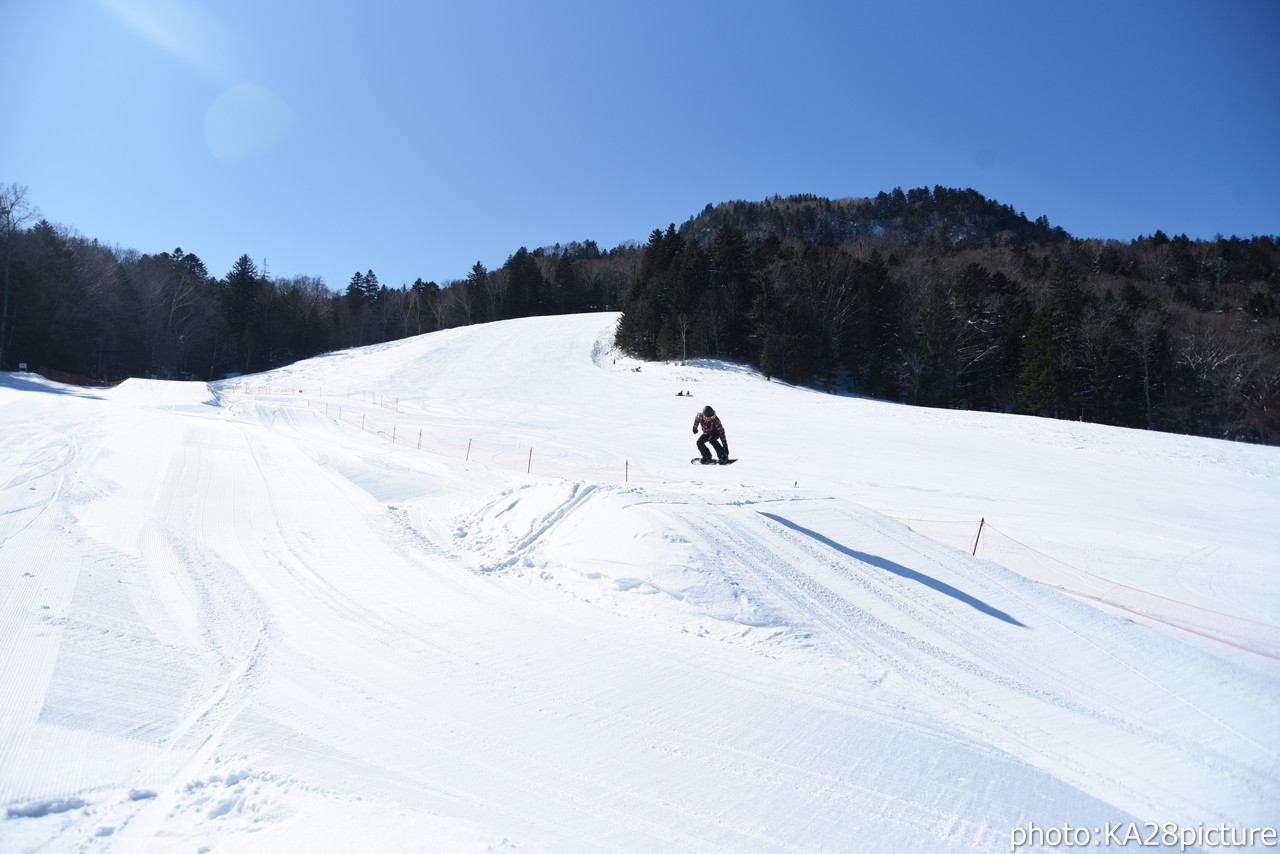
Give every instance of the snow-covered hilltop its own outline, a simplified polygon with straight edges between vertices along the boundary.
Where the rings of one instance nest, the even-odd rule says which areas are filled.
[[[19,374],[0,375],[0,841],[0,851],[183,851],[928,852],[1008,850],[1014,828],[1267,827],[1280,800],[1280,660],[1081,599],[915,532],[939,523],[979,520],[1085,574],[1256,627],[1265,647],[1280,619],[1280,449],[1052,421],[906,407],[791,388],[731,364],[639,365],[610,350],[615,315],[594,314],[485,324],[337,354],[214,385],[133,381],[111,390],[78,389]],[[693,468],[692,419],[708,403],[722,416],[737,466]]]

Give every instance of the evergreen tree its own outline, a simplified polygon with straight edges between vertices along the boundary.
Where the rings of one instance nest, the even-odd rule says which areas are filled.
[[[1046,307],[1035,312],[1026,340],[1018,382],[1019,393],[1023,411],[1029,414],[1055,418],[1062,416],[1067,398],[1067,379],[1063,376],[1061,355],[1058,350],[1059,338],[1055,333],[1052,312]]]
[[[31,363],[87,375],[89,360],[83,348],[88,330],[86,326],[91,319],[92,305],[85,303],[86,293],[74,269],[74,256],[70,245],[48,220],[40,219],[25,236],[26,251],[17,292],[20,325],[15,331],[15,350],[26,353]]]
[[[489,284],[490,276],[489,272],[481,262],[477,261],[473,266],[462,286],[466,296],[463,302],[464,319],[466,323],[479,322],[496,318],[496,306],[491,301]],[[480,314],[477,309],[481,306],[486,306],[487,310]]]
[[[370,268],[362,277],[359,285],[364,305],[376,308],[384,295],[385,289],[380,283],[374,271]]]
[[[578,276],[574,256],[567,252],[560,254],[555,268],[553,296],[550,303],[556,313],[576,313],[584,309],[584,288]]]
[[[246,253],[237,260],[228,274],[223,286],[223,314],[230,332],[239,370],[249,372],[257,369],[261,331],[258,319],[260,285],[258,269]]]
[[[901,287],[891,276],[888,263],[876,249],[867,259],[856,266],[853,310],[841,350],[850,369],[857,390],[872,396],[893,398],[898,388],[898,367],[901,363],[903,294]]]
[[[500,317],[505,318],[525,317],[542,313],[546,306],[545,281],[534,257],[525,247],[521,247],[503,266],[502,271],[505,275],[505,287],[501,296]]]
[[[352,276],[345,293],[345,299],[349,308],[354,312],[361,310],[367,303],[367,294],[364,282],[364,275],[358,271]]]
[[[730,226],[723,226],[716,234],[710,249],[710,285],[714,298],[714,309],[718,317],[724,318],[722,340],[717,343],[724,353],[739,358],[749,358],[750,309],[755,301],[757,290],[750,248],[742,232]]]
[[[1052,325],[1053,350],[1058,360],[1057,375],[1062,384],[1059,406],[1060,417],[1070,417],[1089,404],[1093,391],[1090,382],[1090,368],[1085,350],[1084,325],[1089,307],[1079,274],[1069,262],[1060,258],[1053,263],[1047,307]]]
[[[665,231],[654,229],[642,254],[638,276],[632,283],[624,298],[622,315],[617,326],[617,343],[623,350],[639,357],[649,359],[670,357],[670,347],[674,339],[670,332],[665,336],[661,335],[663,327],[671,317],[671,297],[677,263],[684,251],[684,240],[676,231],[673,224]],[[659,356],[659,337],[666,338],[668,348],[666,354]]]
[[[658,358],[686,360],[691,347],[696,354],[705,354],[711,351],[719,331],[714,310],[709,317],[701,304],[708,285],[710,259],[697,243],[685,244],[678,257],[678,266],[660,280],[667,286],[660,291],[660,304],[664,319],[659,335]]]
[[[966,320],[957,309],[952,292],[940,278],[930,288],[925,305],[918,318],[914,339],[917,355],[915,360],[913,402],[934,406],[950,407],[954,403],[957,393],[960,353],[966,333]]]

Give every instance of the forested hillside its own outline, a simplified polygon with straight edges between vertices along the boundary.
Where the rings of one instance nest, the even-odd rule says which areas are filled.
[[[1280,253],[1274,236],[1195,241],[1158,232],[1128,242],[1075,239],[1043,218],[1033,220],[972,190],[896,189],[869,199],[834,200],[808,195],[710,206],[682,225],[653,230],[646,245],[626,244],[603,251],[592,240],[514,252],[498,270],[477,264],[458,281],[386,285],[370,267],[336,290],[313,276],[271,277],[246,253],[220,278],[194,253],[178,249],[151,254],[109,246],[38,217],[23,187],[0,187],[0,226],[4,295],[0,334],[0,368],[52,369],[104,381],[134,376],[205,379],[268,369],[326,351],[396,339],[449,327],[530,315],[621,309],[618,344],[636,357],[665,360],[720,357],[752,362],[773,378],[916,404],[1023,413],[1270,443],[1280,442]]]
[[[633,245],[602,253],[591,241],[531,251],[519,248],[501,268],[490,271],[478,262],[462,280],[440,283],[420,280],[388,286],[368,267],[335,288],[313,275],[271,276],[247,253],[220,277],[195,253],[179,248],[152,254],[103,244],[39,217],[22,187],[0,185],[0,270],[4,270],[5,308],[0,327],[0,368],[12,370],[22,363],[110,382],[132,376],[189,379],[211,379],[281,366],[322,352],[398,339],[444,328],[522,316],[577,312],[618,305],[633,276],[641,249]]]
[[[752,361],[771,377],[915,404],[1029,414],[1273,443],[1280,441],[1280,257],[1274,236],[1196,241],[1157,233],[1128,242],[1074,239],[1042,218],[1034,222],[973,192],[934,188],[841,202],[805,196],[711,206],[683,227],[652,232],[637,275],[624,300],[618,343],[633,354],[653,359],[684,359],[712,355]]]

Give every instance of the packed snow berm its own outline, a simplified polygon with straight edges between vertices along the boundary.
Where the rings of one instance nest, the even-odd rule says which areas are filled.
[[[108,852],[982,852],[1008,850],[1012,829],[1157,822],[1254,827],[1274,824],[1280,799],[1280,660],[1071,595],[919,533],[928,521],[987,522],[1006,535],[1084,572],[1271,631],[1280,605],[1280,449],[1021,417],[922,409],[790,387],[732,363],[638,364],[612,349],[613,313],[489,323],[321,357],[278,370],[209,384],[132,380],[109,390],[64,386],[25,374],[0,374],[0,851]],[[702,405],[714,405],[744,466],[690,469],[690,422]]]

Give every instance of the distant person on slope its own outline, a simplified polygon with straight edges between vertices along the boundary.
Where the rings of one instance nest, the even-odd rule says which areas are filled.
[[[728,458],[729,452],[725,430],[723,425],[712,407],[708,405],[701,412],[696,415],[692,431],[696,434],[701,427],[702,433],[696,443],[701,456],[701,464],[712,464],[714,461],[707,446],[708,442],[715,450],[720,463],[724,463]]]

